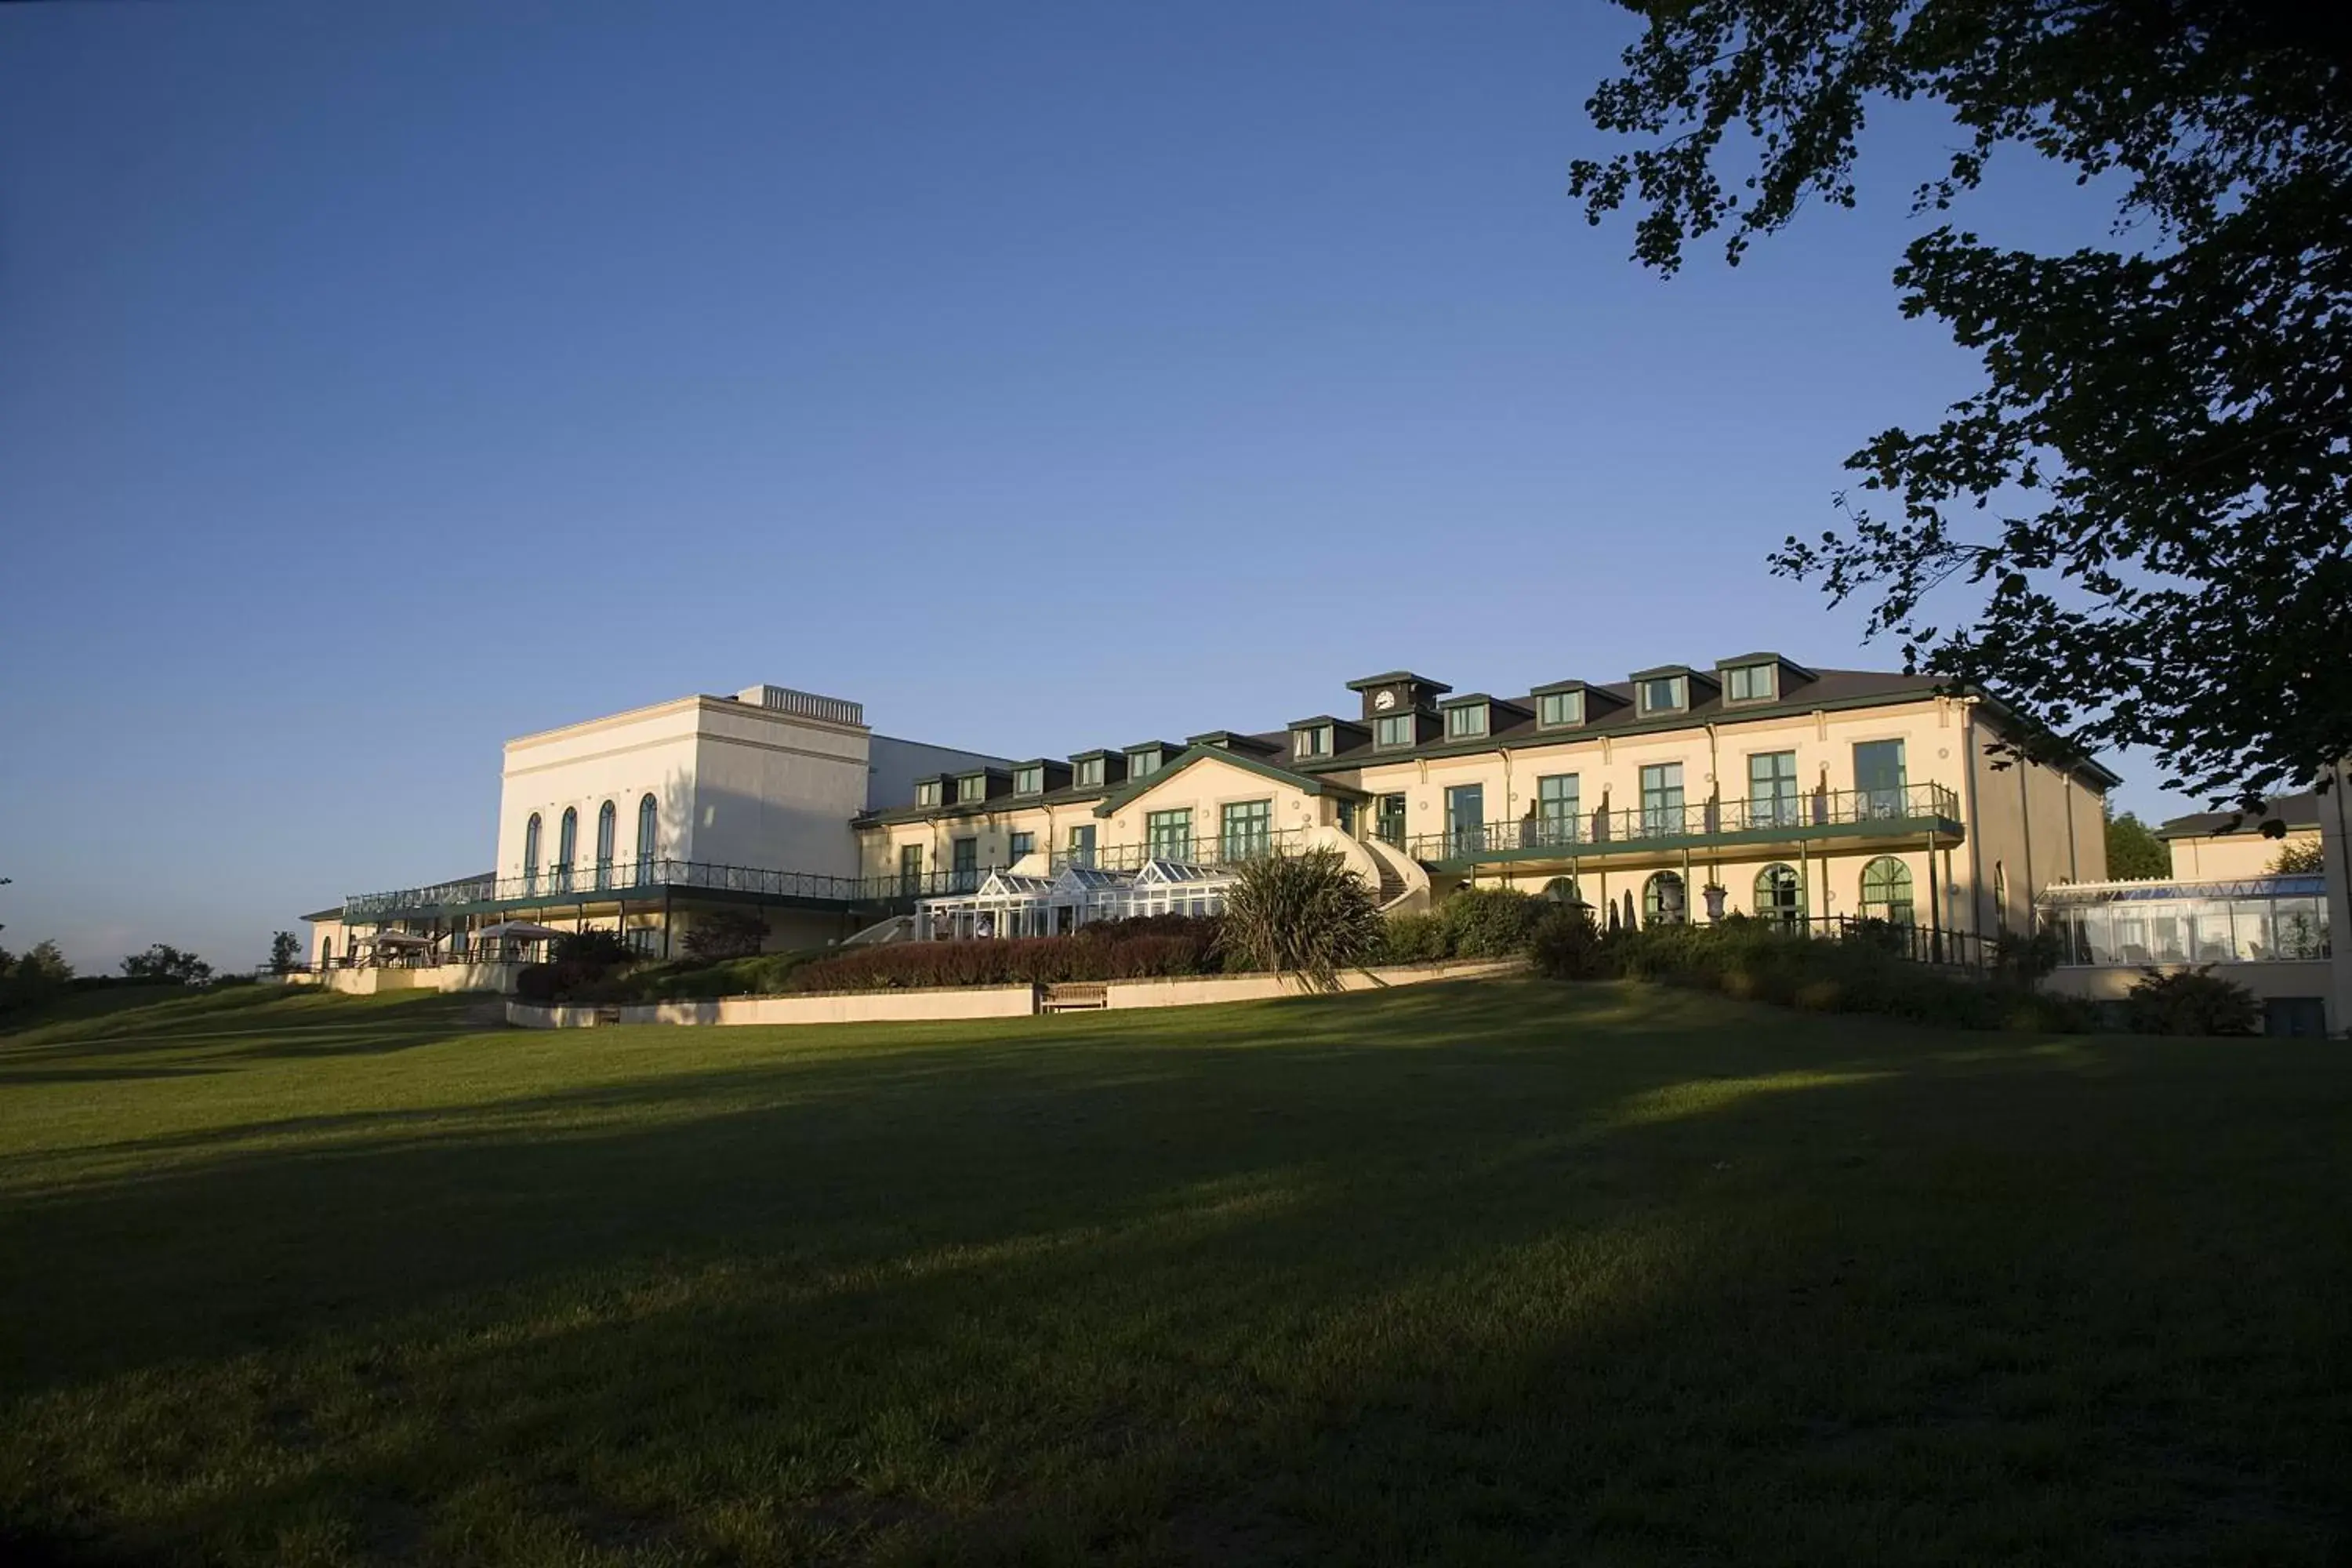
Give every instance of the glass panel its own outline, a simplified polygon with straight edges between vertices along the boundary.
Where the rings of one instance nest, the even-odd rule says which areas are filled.
[[[1727,695],[1734,701],[1761,700],[1776,695],[1776,667],[1767,664],[1737,667],[1729,670],[1727,679]]]
[[[1483,848],[1483,784],[1449,787],[1445,793],[1446,828],[1451,851],[1456,855],[1473,854]]]
[[[1263,800],[1224,805],[1222,809],[1222,850],[1224,860],[1234,861],[1263,857],[1271,844],[1271,801]]]
[[[2275,957],[2276,949],[2272,902],[2266,900],[2239,900],[2230,906],[2232,930],[2232,945],[2238,958],[2246,962],[2264,962]]]
[[[1581,722],[1583,714],[1583,693],[1575,691],[1547,694],[1539,699],[1539,722],[1545,726],[1574,725]]]
[[[1148,854],[1153,858],[1187,862],[1192,858],[1192,812],[1187,808],[1149,813],[1147,816]]]
[[[1374,829],[1376,837],[1393,846],[1402,847],[1406,832],[1406,795],[1400,794],[1391,794],[1378,797]]]
[[[1103,759],[1095,758],[1077,764],[1075,776],[1076,784],[1080,787],[1098,787],[1103,780]]]
[[[1766,868],[1756,879],[1754,908],[1756,916],[1792,927],[1801,922],[1805,915],[1801,880],[1794,868],[1781,864]]]
[[[1033,832],[1015,832],[1009,835],[1008,858],[1010,861],[1017,862],[1034,852],[1034,836]]]
[[[2304,960],[2329,957],[2331,947],[2325,900],[2297,898],[2274,900],[2273,917],[2278,956],[2283,959]]]
[[[1447,733],[1452,738],[1478,737],[1487,733],[1487,710],[1483,704],[1447,709]]]
[[[1640,773],[1643,830],[1647,835],[1677,834],[1684,828],[1684,805],[1683,765],[1678,763],[1643,765]]]
[[[1543,846],[1577,842],[1580,819],[1580,776],[1576,774],[1540,776],[1538,783],[1537,845]]]
[[[1861,880],[1860,912],[1864,919],[1874,919],[1906,925],[1914,923],[1913,886],[1910,870],[1905,863],[1890,857],[1883,857],[1865,865]]]
[[[1853,749],[1855,789],[1864,795],[1864,813],[1874,819],[1901,816],[1905,781],[1904,742],[1896,740],[1856,743]]]
[[[1376,743],[1383,749],[1412,745],[1414,739],[1414,717],[1409,714],[1382,716],[1376,721]]]
[[[2195,963],[2216,963],[2235,962],[2238,958],[2233,943],[2230,906],[2225,903],[2196,903],[2187,910],[2188,948]]]
[[[1643,683],[1641,696],[1643,710],[1646,712],[1672,711],[1685,707],[1683,677],[1667,677],[1650,679]]]
[[[1159,770],[1161,758],[1156,750],[1146,750],[1129,753],[1130,779],[1149,776]]]
[[[2187,961],[2188,953],[2185,912],[2179,906],[2169,906],[2152,910],[2148,918],[2149,945],[2153,961],[2158,963],[2181,963]]]
[[[1081,866],[1093,865],[1096,842],[1096,827],[1091,825],[1070,827],[1067,841],[1068,859],[1070,864]]]
[[[1801,818],[1795,754],[1794,751],[1754,754],[1749,757],[1748,822],[1750,826],[1779,826],[1798,825]]]
[[[1643,890],[1644,924],[1664,924],[1682,923],[1685,917],[1685,888],[1681,878],[1674,872],[1660,872],[1648,879]]]

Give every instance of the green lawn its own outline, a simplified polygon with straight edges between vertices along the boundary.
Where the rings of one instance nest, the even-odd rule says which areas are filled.
[[[2352,1059],[2340,1043],[1966,1037],[1778,1012],[1672,991],[1522,982],[1155,1014],[845,1028],[483,1032],[478,1002],[221,992],[0,1037],[0,1560],[76,1562],[675,1563],[2342,1563],[2352,1545]]]

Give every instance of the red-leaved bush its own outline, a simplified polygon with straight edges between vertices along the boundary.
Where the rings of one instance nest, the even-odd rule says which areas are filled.
[[[1072,936],[913,942],[855,949],[802,965],[791,976],[793,990],[810,992],[1061,983],[1217,973],[1216,921],[1167,916],[1090,925]]]

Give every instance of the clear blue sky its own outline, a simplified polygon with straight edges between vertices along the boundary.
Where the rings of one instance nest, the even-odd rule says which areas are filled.
[[[1886,423],[1929,420],[1971,374],[1937,325],[1900,321],[1888,277],[1938,130],[1920,115],[1875,137],[1863,210],[1812,213],[1735,272],[1706,253],[1671,283],[1633,267],[1625,227],[1590,229],[1565,192],[1568,160],[1595,143],[1580,105],[1630,32],[1623,15],[1594,3],[1128,6],[428,4],[0,5],[0,943],[55,935],[89,968],[156,939],[250,964],[275,929],[347,893],[488,868],[502,739],[644,702],[765,680],[859,699],[882,731],[1018,755],[1285,721],[1339,702],[1344,679],[1399,665],[1488,690],[1771,647],[1812,663],[1893,664],[1811,589],[1770,579],[1761,558],[1786,532],[1826,526],[1843,456]],[[2063,175],[2017,170],[1969,213],[1979,228],[2025,242],[2072,242],[2103,225]],[[2125,804],[2168,812],[2145,761],[2125,758]]]

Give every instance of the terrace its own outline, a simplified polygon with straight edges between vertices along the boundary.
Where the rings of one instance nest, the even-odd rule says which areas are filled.
[[[1474,865],[1531,860],[1584,860],[1611,856],[1636,857],[1697,847],[1758,847],[1842,837],[1959,841],[1964,836],[1956,794],[1942,784],[1919,784],[1895,788],[1814,793],[1725,801],[1654,803],[1638,807],[1454,826],[1444,832],[1413,836],[1401,846],[1417,859],[1441,869],[1466,869]]]

